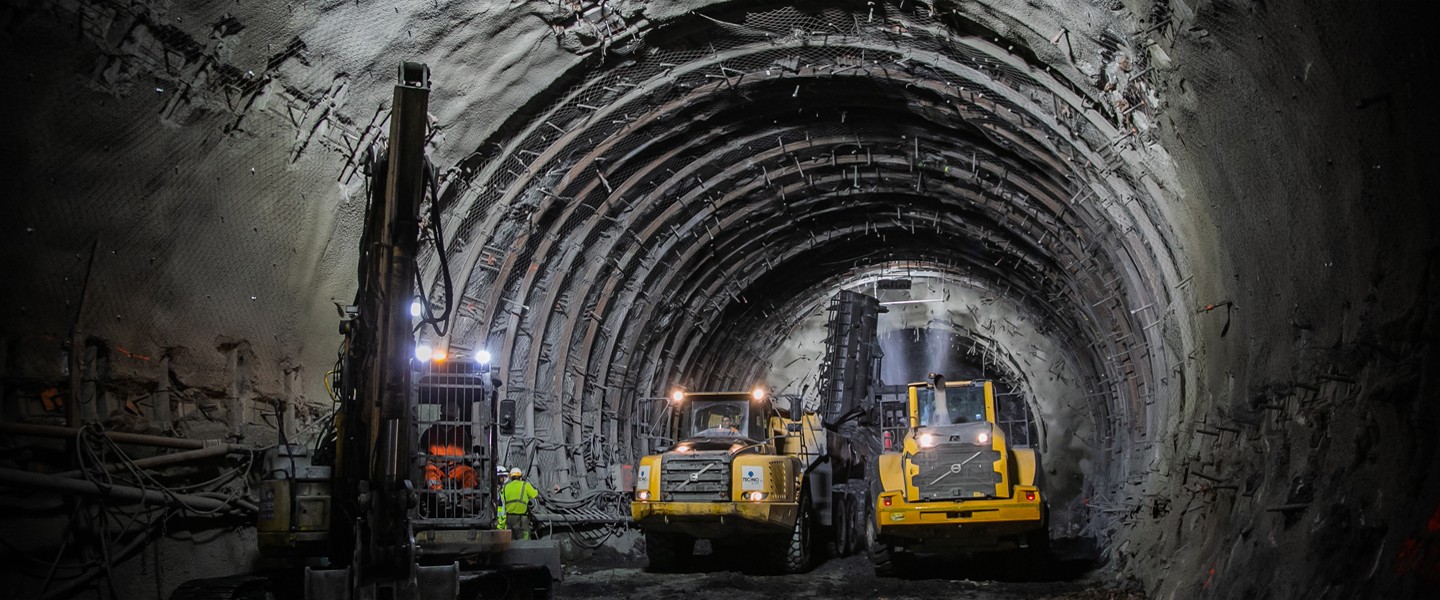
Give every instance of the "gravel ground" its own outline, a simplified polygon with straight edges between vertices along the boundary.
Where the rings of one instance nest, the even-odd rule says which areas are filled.
[[[757,600],[781,597],[792,599],[870,598],[890,600],[981,599],[1070,600],[1138,600],[1144,596],[1103,584],[1089,571],[1089,563],[1050,561],[1032,568],[1017,567],[1014,561],[995,558],[967,561],[928,559],[917,561],[903,578],[876,578],[867,557],[857,556],[829,560],[808,573],[796,575],[760,575],[711,555],[700,555],[690,570],[676,573],[655,573],[647,571],[644,559],[620,559],[569,566],[566,581],[556,588],[556,599],[588,598],[606,600],[636,599],[653,600]]]

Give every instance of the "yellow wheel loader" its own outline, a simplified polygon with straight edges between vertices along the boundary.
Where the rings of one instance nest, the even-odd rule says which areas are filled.
[[[908,384],[907,412],[909,427],[900,445],[879,456],[874,516],[870,524],[871,557],[877,575],[890,575],[914,553],[970,553],[1042,547],[1047,540],[1047,509],[1037,482],[1041,472],[1036,449],[1011,445],[1002,427],[998,426],[993,382],[985,380],[946,382],[942,376],[932,375],[932,381]]]

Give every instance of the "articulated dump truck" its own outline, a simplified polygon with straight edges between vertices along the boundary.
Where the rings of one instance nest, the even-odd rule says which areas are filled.
[[[889,575],[913,553],[970,553],[1043,547],[1048,539],[1046,506],[1039,489],[1040,462],[1034,448],[1010,446],[1003,429],[998,426],[993,383],[985,380],[947,382],[939,375],[930,381],[908,385],[908,412],[909,428],[898,451],[880,454],[870,554],[877,575]]]
[[[639,461],[631,517],[644,534],[651,569],[675,569],[692,556],[697,539],[708,539],[717,553],[752,558],[761,569],[792,573],[808,569],[818,540],[827,539],[836,554],[847,555],[861,551],[873,501],[866,474],[873,469],[880,445],[878,412],[873,401],[873,383],[878,380],[879,347],[875,344],[876,318],[881,309],[876,298],[844,290],[832,300],[826,357],[821,370],[817,410],[805,410],[801,397],[771,398],[763,387],[750,392],[674,392],[667,402],[674,445]]]
[[[683,438],[665,453],[643,457],[637,469],[633,520],[644,533],[651,569],[672,570],[692,556],[696,539],[708,539],[718,552],[750,553],[766,567],[784,572],[800,572],[811,566],[813,538],[825,527],[842,553],[852,553],[861,547],[865,507],[869,504],[865,485],[850,485],[863,479],[865,458],[845,438],[825,428],[819,415],[803,411],[797,401],[788,410],[774,406],[762,389],[751,392],[695,393],[675,392],[670,402]]]

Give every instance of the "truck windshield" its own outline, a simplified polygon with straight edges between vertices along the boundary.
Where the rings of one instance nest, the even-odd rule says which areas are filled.
[[[691,406],[690,417],[689,437],[731,437],[756,439],[750,434],[751,424],[751,410],[750,403],[742,399],[740,400],[695,400]]]
[[[920,426],[932,426],[985,421],[984,388],[983,384],[970,386],[946,388],[946,407],[936,406],[934,389],[926,387],[916,389],[917,408]]]

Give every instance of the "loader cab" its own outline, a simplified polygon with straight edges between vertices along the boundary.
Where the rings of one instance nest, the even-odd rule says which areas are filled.
[[[982,380],[967,382],[950,382],[945,384],[946,388],[943,402],[937,401],[936,387],[931,383],[914,385],[914,413],[917,419],[917,425],[921,427],[929,427],[988,421],[994,421],[993,408],[986,398],[985,387],[988,383]]]
[[[939,375],[931,382],[910,384],[910,417],[912,428],[906,442],[907,459],[913,462],[916,471],[909,481],[907,497],[917,501],[932,501],[1003,497],[1009,494],[1006,476],[1009,468],[1004,437],[995,427],[993,384],[987,380],[947,382]]]

